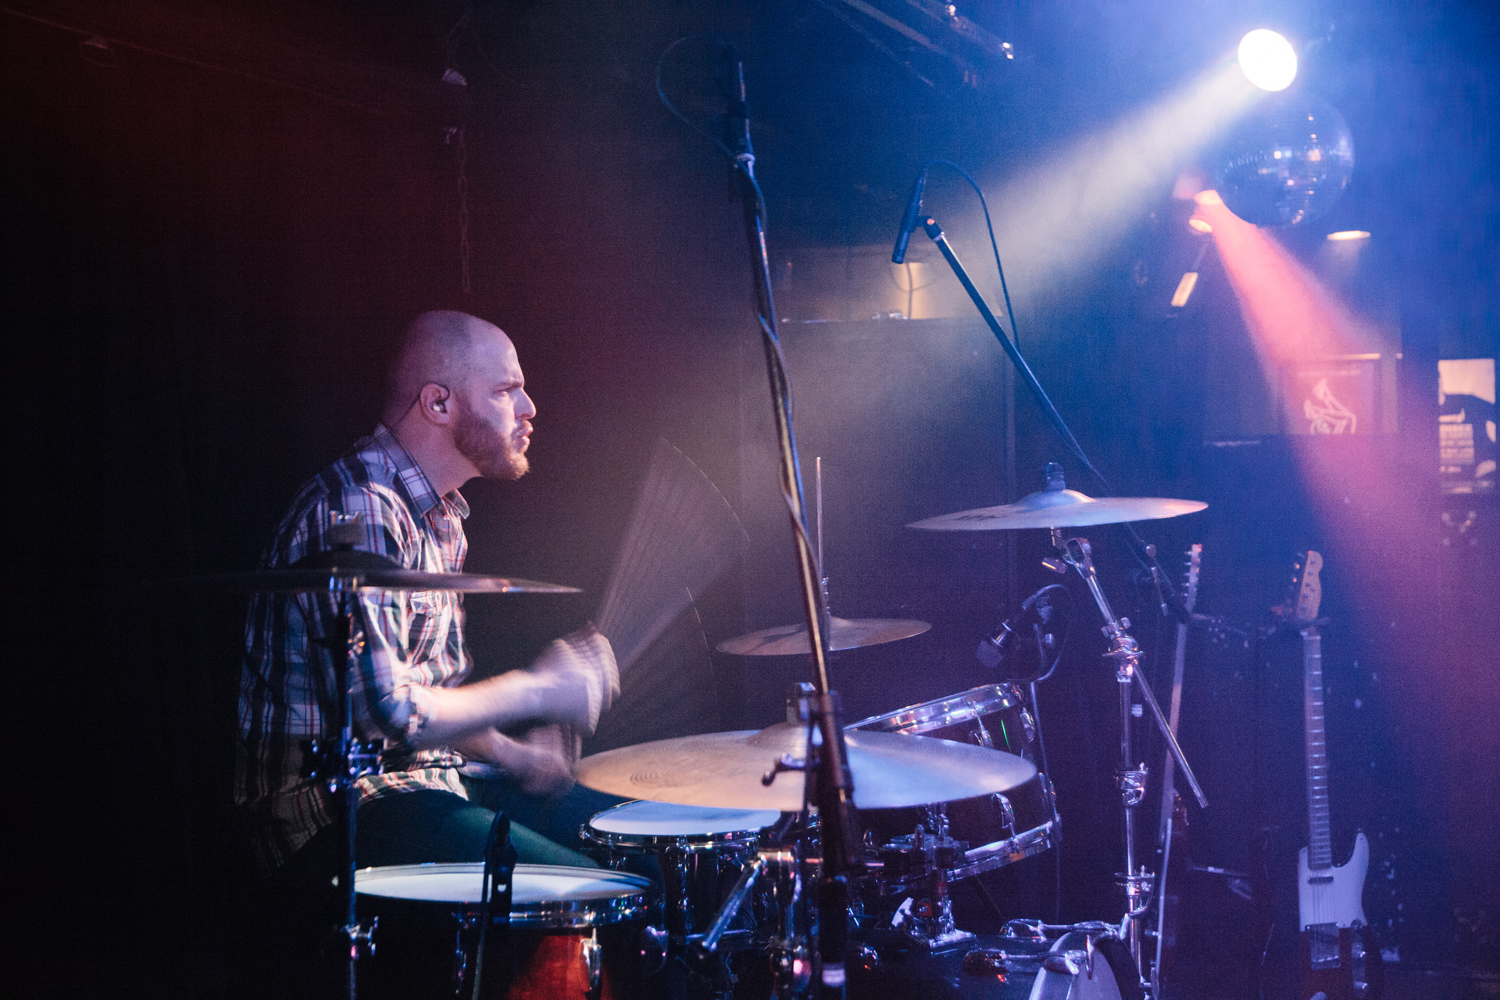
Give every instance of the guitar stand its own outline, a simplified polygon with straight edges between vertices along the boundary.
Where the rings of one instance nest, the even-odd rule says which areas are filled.
[[[1152,692],[1138,668],[1142,650],[1126,630],[1131,626],[1128,618],[1116,618],[1100,586],[1092,561],[1090,543],[1082,537],[1068,538],[1056,527],[1051,532],[1052,545],[1059,551],[1062,561],[1076,569],[1087,585],[1105,622],[1102,630],[1111,643],[1103,658],[1113,660],[1121,703],[1120,764],[1115,776],[1122,804],[1125,866],[1115,877],[1126,898],[1125,914],[1119,926],[1119,934],[1128,946],[1143,988],[1150,990],[1150,980],[1143,974],[1145,962],[1140,919],[1149,911],[1155,875],[1144,866],[1135,867],[1134,809],[1144,800],[1148,770],[1144,763],[1137,763],[1132,744],[1131,721],[1142,713],[1132,696],[1132,685],[1137,686],[1174,759],[1201,807],[1207,808],[1207,800]]]

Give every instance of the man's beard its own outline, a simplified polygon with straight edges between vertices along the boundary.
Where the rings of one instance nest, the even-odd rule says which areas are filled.
[[[487,479],[515,480],[523,477],[530,468],[527,456],[471,410],[461,397],[455,397],[456,409],[454,431],[455,448]]]

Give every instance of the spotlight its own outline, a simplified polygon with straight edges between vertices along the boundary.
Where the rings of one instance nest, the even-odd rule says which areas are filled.
[[[1195,288],[1199,275],[1197,271],[1189,271],[1184,274],[1171,300],[1170,306],[1180,308],[1185,307]]]
[[[1335,242],[1367,240],[1371,238],[1371,233],[1367,231],[1353,230],[1339,231],[1327,234],[1326,240]]]
[[[1290,85],[1296,76],[1298,59],[1295,52],[1284,37],[1267,29],[1256,29],[1245,35],[1238,48],[1238,61],[1247,78],[1259,88],[1269,91],[1281,91]]]
[[[1211,224],[1203,219],[1195,217],[1189,219],[1189,226],[1198,232],[1207,234],[1213,231]]]

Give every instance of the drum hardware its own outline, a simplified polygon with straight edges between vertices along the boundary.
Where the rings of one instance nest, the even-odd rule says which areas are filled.
[[[957,928],[952,913],[952,904],[946,889],[948,868],[956,862],[965,845],[949,837],[945,819],[934,835],[928,836],[920,823],[906,842],[892,849],[881,849],[882,861],[893,854],[906,853],[906,864],[915,862],[924,868],[923,877],[916,880],[919,888],[899,905],[891,920],[891,928],[903,933],[919,946],[929,951],[947,950],[975,940],[975,935]]]
[[[1141,982],[1147,983],[1141,919],[1149,910],[1156,877],[1144,866],[1135,866],[1134,809],[1144,799],[1147,774],[1145,763],[1134,764],[1130,722],[1141,710],[1133,700],[1133,689],[1138,689],[1175,762],[1202,807],[1208,802],[1151,690],[1138,670],[1142,650],[1128,633],[1129,619],[1115,617],[1098,581],[1087,540],[1079,537],[1067,538],[1058,528],[1052,527],[1050,540],[1064,562],[1073,567],[1086,583],[1105,622],[1102,630],[1111,643],[1103,658],[1114,661],[1121,706],[1120,741],[1120,764],[1116,776],[1122,804],[1125,866],[1115,879],[1125,894],[1126,904],[1120,936],[1127,943]],[[1062,478],[1059,469],[1054,478],[1060,489]],[[1049,479],[1049,491],[1055,481]]]

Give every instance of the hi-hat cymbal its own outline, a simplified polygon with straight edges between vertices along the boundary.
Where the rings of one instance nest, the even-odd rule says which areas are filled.
[[[579,588],[512,577],[480,574],[428,572],[407,569],[384,556],[360,550],[317,553],[302,560],[292,567],[200,576],[179,580],[179,584],[236,592],[300,592],[329,591],[336,582],[344,590],[393,590],[416,591],[441,590],[477,593],[580,593]]]
[[[919,620],[873,619],[849,620],[830,615],[830,650],[843,650],[880,644],[918,635],[929,630],[931,625]],[[811,650],[805,624],[772,627],[723,641],[716,647],[719,651],[735,655],[759,656],[808,654]]]
[[[800,810],[803,804],[804,774],[798,771],[779,773],[768,787],[761,779],[784,754],[802,761],[806,747],[806,727],[781,723],[763,730],[714,733],[652,742],[616,749],[582,759],[577,766],[577,781],[589,788],[627,797],[687,805],[740,809]],[[1016,755],[963,743],[906,734],[859,731],[845,733],[849,765],[854,779],[854,804],[861,809],[899,808],[1005,792],[1036,775],[1036,766]]]
[[[930,530],[957,531],[998,530],[1089,526],[1173,517],[1202,510],[1208,505],[1204,502],[1166,498],[1110,497],[1095,499],[1072,489],[1056,489],[1035,492],[1012,504],[970,510],[930,518],[911,523],[906,527]]]

